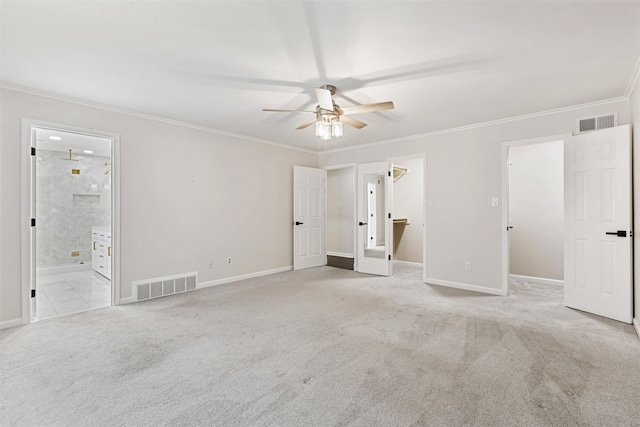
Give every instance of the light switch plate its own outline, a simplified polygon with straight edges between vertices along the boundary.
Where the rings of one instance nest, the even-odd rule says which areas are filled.
[[[498,207],[499,205],[499,198],[495,197],[493,198],[492,198],[491,202],[491,206],[494,207]]]

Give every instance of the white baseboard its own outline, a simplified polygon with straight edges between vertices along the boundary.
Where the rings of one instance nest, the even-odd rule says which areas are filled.
[[[0,330],[11,328],[23,325],[22,318],[17,318],[19,319],[14,319],[0,322]]]
[[[59,274],[63,274],[77,272],[87,271],[92,269],[90,262],[83,264],[69,264],[56,266],[46,267],[37,268],[36,273],[36,277],[41,277]]]
[[[510,280],[521,280],[534,282],[543,284],[547,284],[560,286],[564,286],[564,280],[549,279],[529,276],[526,276],[510,274],[509,277]]]
[[[129,304],[137,302],[136,301],[134,296],[129,296],[131,297],[121,298],[118,304],[116,305],[124,305]]]
[[[438,279],[428,278],[424,281],[428,284],[430,284],[460,289],[472,291],[482,293],[494,295],[505,296],[507,295],[502,288],[498,289],[456,282],[447,281]]]
[[[640,339],[640,321],[638,318],[634,318],[633,321],[633,323],[635,330],[639,337]]]
[[[326,254],[328,256],[333,256],[349,258],[354,258],[354,255],[350,253],[335,252],[331,251],[327,251]]]
[[[423,267],[423,263],[407,262],[408,261],[393,260],[393,264],[395,265],[404,266],[414,267],[418,267],[422,268]]]
[[[230,277],[207,282],[202,282],[197,285],[197,289],[201,289],[209,287],[216,286],[239,281],[254,278],[270,275],[283,272],[290,271],[293,269],[293,266],[288,266],[275,269],[262,271],[243,275]]]

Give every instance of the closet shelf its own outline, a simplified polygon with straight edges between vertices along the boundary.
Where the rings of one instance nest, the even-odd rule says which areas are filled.
[[[408,173],[408,170],[409,169],[398,166],[393,165],[393,174],[394,180],[396,180],[404,175]]]
[[[394,218],[393,221],[394,224],[398,224],[409,225],[408,219],[406,218]]]

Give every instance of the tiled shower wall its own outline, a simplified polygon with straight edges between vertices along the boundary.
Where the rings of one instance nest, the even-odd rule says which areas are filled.
[[[91,226],[110,226],[111,201],[110,190],[111,184],[110,159],[106,157],[73,154],[73,158],[83,158],[78,161],[67,161],[68,153],[38,150],[36,158],[37,177],[36,182],[36,259],[37,267],[46,267],[71,264],[91,264]],[[72,256],[73,251],[78,251],[80,256]],[[73,169],[79,170],[80,174],[72,174]]]

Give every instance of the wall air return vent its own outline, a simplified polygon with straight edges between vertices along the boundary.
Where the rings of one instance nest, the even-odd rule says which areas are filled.
[[[618,125],[618,117],[617,113],[612,113],[607,115],[595,117],[590,117],[577,120],[576,129],[574,134],[578,134],[591,131],[614,127]]]
[[[197,272],[188,273],[171,276],[134,281],[132,284],[135,301],[140,301],[191,291],[197,289]]]

